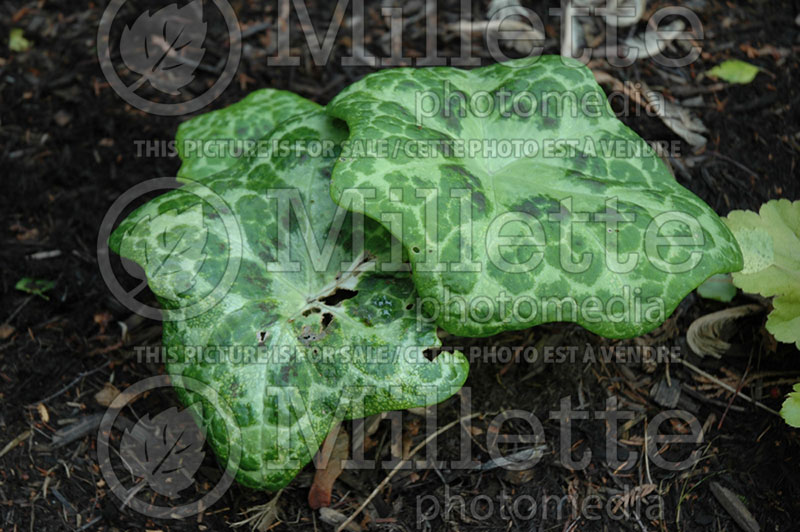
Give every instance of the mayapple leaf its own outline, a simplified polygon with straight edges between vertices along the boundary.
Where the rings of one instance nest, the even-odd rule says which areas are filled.
[[[142,76],[129,88],[134,91],[147,80],[159,91],[174,95],[180,94],[178,90],[193,80],[193,73],[200,63],[205,51],[202,45],[206,35],[207,25],[202,19],[202,0],[195,0],[180,8],[175,4],[164,7],[152,14],[148,11],[141,14],[131,27],[125,25],[120,42],[120,54],[125,64],[133,71]]]
[[[733,283],[745,292],[757,293],[765,297],[773,297],[773,309],[767,318],[766,329],[780,341],[794,344],[800,349],[800,201],[792,202],[786,199],[770,200],[761,206],[759,212],[737,210],[730,213],[725,220],[738,242],[744,258],[742,271],[733,273]]]
[[[677,182],[662,161],[644,141],[615,117],[591,71],[579,62],[555,56],[516,60],[469,71],[448,67],[390,69],[371,74],[342,91],[326,108],[331,115],[346,121],[351,134],[334,168],[331,190],[336,202],[348,188],[363,191],[363,213],[385,225],[408,248],[414,281],[427,315],[450,333],[466,336],[484,336],[552,321],[573,321],[602,336],[618,338],[642,335],[664,322],[684,296],[713,274],[739,270],[742,258],[737,244],[726,227],[709,206]]]
[[[274,490],[285,486],[312,457],[332,426],[340,420],[440,402],[459,389],[467,376],[468,363],[461,353],[442,353],[430,361],[424,352],[440,345],[434,324],[418,322],[414,286],[408,271],[388,272],[382,261],[391,259],[390,235],[377,223],[367,228],[360,246],[359,216],[347,213],[329,198],[330,170],[347,131],[319,109],[282,123],[265,139],[287,143],[293,149],[242,159],[230,169],[203,179],[203,186],[188,185],[158,197],[131,214],[111,236],[110,246],[143,266],[151,279],[145,251],[169,229],[153,224],[149,233],[138,228],[140,220],[159,212],[202,212],[203,218],[196,229],[207,228],[209,255],[199,268],[196,281],[187,293],[177,293],[174,287],[157,282],[150,287],[167,310],[196,303],[213,292],[213,285],[226,277],[231,251],[238,241],[243,251],[235,279],[222,298],[207,305],[209,311],[191,318],[164,322],[164,343],[170,354],[166,367],[184,404],[193,405],[204,400],[180,386],[182,376],[212,385],[229,404],[231,414],[214,410],[207,404],[196,410],[208,428],[208,440],[223,463],[231,456],[230,426],[238,426],[242,434],[240,466],[235,478],[249,487]],[[239,231],[231,231],[225,220],[232,218]],[[184,227],[176,221],[173,231],[183,235]],[[316,142],[331,149],[315,153]],[[225,206],[211,199],[218,194]]]
[[[143,261],[140,265],[146,272],[151,287],[157,286],[170,291],[175,297],[189,291],[207,256],[206,246],[208,238],[208,229],[204,224],[202,203],[196,203],[182,212],[175,208],[166,211],[149,213],[158,203],[153,203],[150,208],[143,209],[135,227],[130,230],[130,237],[122,241],[121,255],[126,256],[141,256]],[[141,253],[126,246],[143,245]]]
[[[287,91],[268,89],[262,89],[253,92],[243,99],[225,108],[202,114],[179,125],[176,137],[176,148],[182,163],[177,175],[179,180],[186,178],[201,182],[207,177],[232,167],[242,156],[256,155],[265,145],[259,146],[257,142],[274,129],[279,123],[299,115],[322,109],[318,104]]]

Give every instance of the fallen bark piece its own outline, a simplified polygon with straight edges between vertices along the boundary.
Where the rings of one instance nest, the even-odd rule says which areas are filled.
[[[343,523],[346,523],[344,527],[346,529],[355,532],[361,532],[362,528],[361,526],[354,522],[347,522],[347,517],[343,514],[337,511],[327,507],[323,507],[319,509],[320,519],[325,523],[337,527],[337,531],[341,527]]]
[[[726,341],[733,333],[736,327],[736,320],[753,314],[762,311],[763,307],[756,303],[729,308],[703,316],[693,321],[686,334],[687,341],[692,351],[702,357],[707,355],[716,358],[720,358],[731,348],[731,344]]]
[[[58,430],[53,434],[50,449],[57,449],[79,439],[92,432],[97,430],[103,417],[103,413],[96,413],[85,416],[75,423]]]
[[[96,393],[94,397],[98,404],[102,406],[106,407],[110,406],[113,401],[121,392],[110,382],[105,382],[103,388]]]
[[[681,384],[679,380],[675,378],[673,378],[668,382],[666,378],[662,378],[651,388],[650,395],[654,402],[659,405],[666,408],[674,408],[678,404],[681,393]]]
[[[749,511],[740,500],[739,496],[716,482],[711,482],[710,487],[713,494],[723,507],[740,527],[747,532],[760,532],[760,526]]]

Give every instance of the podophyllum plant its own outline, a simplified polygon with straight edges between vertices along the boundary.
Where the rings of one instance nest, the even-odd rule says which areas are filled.
[[[178,127],[177,145],[183,163],[177,175],[186,185],[154,199],[130,215],[111,236],[110,247],[143,267],[151,288],[169,315],[162,339],[170,354],[166,367],[184,404],[191,406],[206,427],[211,445],[224,463],[233,449],[242,451],[236,479],[252,488],[276,489],[286,485],[311,458],[335,422],[385,411],[434,404],[456,392],[466,379],[469,365],[462,354],[443,352],[430,361],[425,352],[440,346],[436,327],[462,336],[484,336],[552,321],[573,321],[596,333],[616,339],[644,334],[663,322],[686,294],[713,274],[740,270],[743,261],[734,237],[712,209],[676,181],[656,154],[614,115],[588,68],[576,62],[554,56],[519,60],[468,71],[448,67],[381,70],[348,87],[325,108],[286,91],[262,90],[229,107],[194,118]],[[180,386],[186,376],[214,385],[230,407],[223,412]],[[246,156],[208,156],[219,140],[260,140]],[[562,305],[538,304],[546,299],[578,301],[579,311],[565,312]],[[619,156],[620,145],[640,147],[637,156]],[[236,442],[231,427],[240,427],[242,438]]]

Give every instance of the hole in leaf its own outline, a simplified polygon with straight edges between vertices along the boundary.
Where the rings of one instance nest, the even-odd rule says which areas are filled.
[[[417,247],[415,245],[412,249],[413,252],[415,253],[419,253],[420,251],[421,250]]]
[[[312,307],[302,312],[303,317],[308,317],[309,315],[313,313],[318,313],[322,311],[317,307]]]
[[[405,306],[406,310],[410,310],[414,308],[414,303],[409,303],[409,304]]]
[[[437,349],[425,349],[423,352],[423,356],[430,361],[433,361],[437,357],[441,350]]]
[[[351,290],[342,288],[337,288],[334,292],[329,295],[319,299],[319,301],[328,306],[335,306],[339,304],[343,301],[355,297],[358,293],[358,291]]]
[[[319,339],[320,336],[312,332],[308,326],[304,326],[299,335],[298,334],[298,338],[303,344],[307,346]]]
[[[321,323],[323,329],[327,327],[331,322],[334,316],[330,313],[326,312],[327,313],[323,313]]]

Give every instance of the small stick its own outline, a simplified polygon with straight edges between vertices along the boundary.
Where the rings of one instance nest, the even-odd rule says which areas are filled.
[[[81,373],[68,384],[56,392],[41,400],[26,406],[29,408],[34,408],[39,404],[43,404],[64,393],[84,378],[97,372],[105,368],[111,364],[111,360],[108,360],[101,365],[93,369]]]
[[[366,507],[404,465],[433,439],[465,420],[474,418],[483,414],[475,412],[474,414],[466,415],[444,426],[426,438],[426,439],[411,450],[408,457],[400,461],[350,517],[347,518],[335,531],[342,532]]]
[[[682,364],[730,392],[740,397],[762,409],[775,415],[779,415],[778,412],[768,407],[759,401],[753,399],[743,393],[739,392],[734,388],[710,374],[695,366],[689,362],[683,359],[680,360]]]
[[[730,400],[729,400],[717,427],[717,431],[721,429],[724,421],[729,410],[735,398],[741,391],[746,381],[745,380],[748,374],[750,367],[749,361],[748,365],[737,386],[736,390],[736,394],[731,396]]]
[[[20,443],[32,435],[30,430],[25,430],[2,448],[4,449],[0,450],[0,458],[6,454],[10,451]]]
[[[33,297],[33,295],[31,295],[26,298],[9,316],[5,321],[4,323],[11,325],[11,322],[22,309]]]
[[[733,159],[723,154],[713,150],[709,150],[707,153],[713,156],[717,157],[734,165],[754,177],[759,177],[759,175],[744,165]]]

